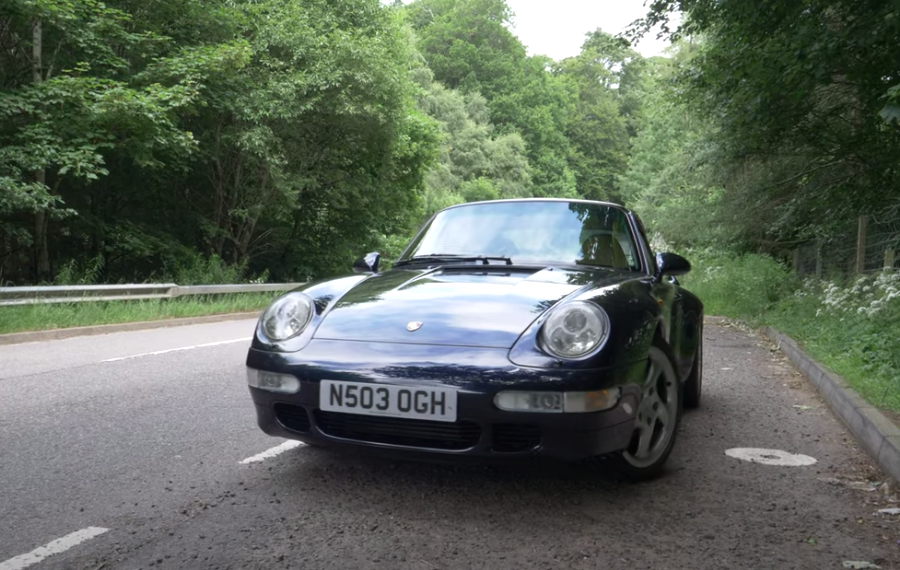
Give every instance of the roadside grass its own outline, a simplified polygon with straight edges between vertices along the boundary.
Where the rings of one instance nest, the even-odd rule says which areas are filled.
[[[243,294],[198,296],[170,299],[138,300],[132,301],[84,302],[52,304],[38,304],[0,307],[0,334],[108,324],[112,324],[254,311],[262,310],[276,297],[278,293],[247,293]]]
[[[699,296],[706,306],[706,314],[735,318],[757,327],[771,326],[792,337],[814,358],[841,376],[871,405],[900,413],[900,274],[885,273],[869,275],[848,281],[800,281],[788,268],[768,257],[760,255],[730,256],[700,252],[685,252],[695,269],[682,280],[685,287]]]

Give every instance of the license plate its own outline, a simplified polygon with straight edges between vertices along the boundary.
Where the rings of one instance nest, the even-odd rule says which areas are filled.
[[[449,422],[454,422],[457,418],[457,392],[451,389],[426,387],[411,387],[323,380],[320,384],[320,397],[319,408],[328,411],[378,416],[421,419]]]

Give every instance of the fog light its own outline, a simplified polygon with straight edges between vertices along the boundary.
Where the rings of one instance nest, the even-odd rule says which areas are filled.
[[[273,392],[284,393],[294,393],[299,392],[300,388],[299,380],[295,377],[290,375],[280,374],[248,368],[247,369],[247,379],[250,386]]]
[[[521,392],[508,391],[498,393],[493,400],[499,409],[506,411],[520,411],[550,413],[561,413],[563,410],[563,394],[558,392]]]
[[[617,403],[621,395],[619,387],[605,390],[581,392],[504,391],[499,393],[494,398],[495,405],[501,410],[508,411],[549,413],[581,413],[601,411],[613,408]]]

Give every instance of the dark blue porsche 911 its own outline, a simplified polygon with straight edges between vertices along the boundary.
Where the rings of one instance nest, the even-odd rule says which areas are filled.
[[[680,286],[674,276],[688,272],[690,263],[673,253],[652,253],[642,223],[634,213],[614,204],[579,200],[523,199],[462,204],[439,211],[423,227],[389,270],[380,271],[377,252],[356,261],[353,275],[311,283],[279,297],[261,315],[247,359],[248,379],[260,426],[265,433],[313,444],[443,456],[508,457],[544,456],[568,461],[605,456],[624,474],[637,479],[659,476],[673,447],[683,407],[698,407],[701,393],[703,303]]]

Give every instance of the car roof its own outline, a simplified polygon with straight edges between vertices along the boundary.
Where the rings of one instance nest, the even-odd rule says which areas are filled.
[[[500,203],[523,202],[550,202],[577,203],[606,206],[619,209],[626,212],[631,212],[622,205],[610,202],[602,201],[579,199],[557,198],[512,198],[508,199],[500,199],[461,203],[443,208],[441,211],[468,206],[484,204]]]

